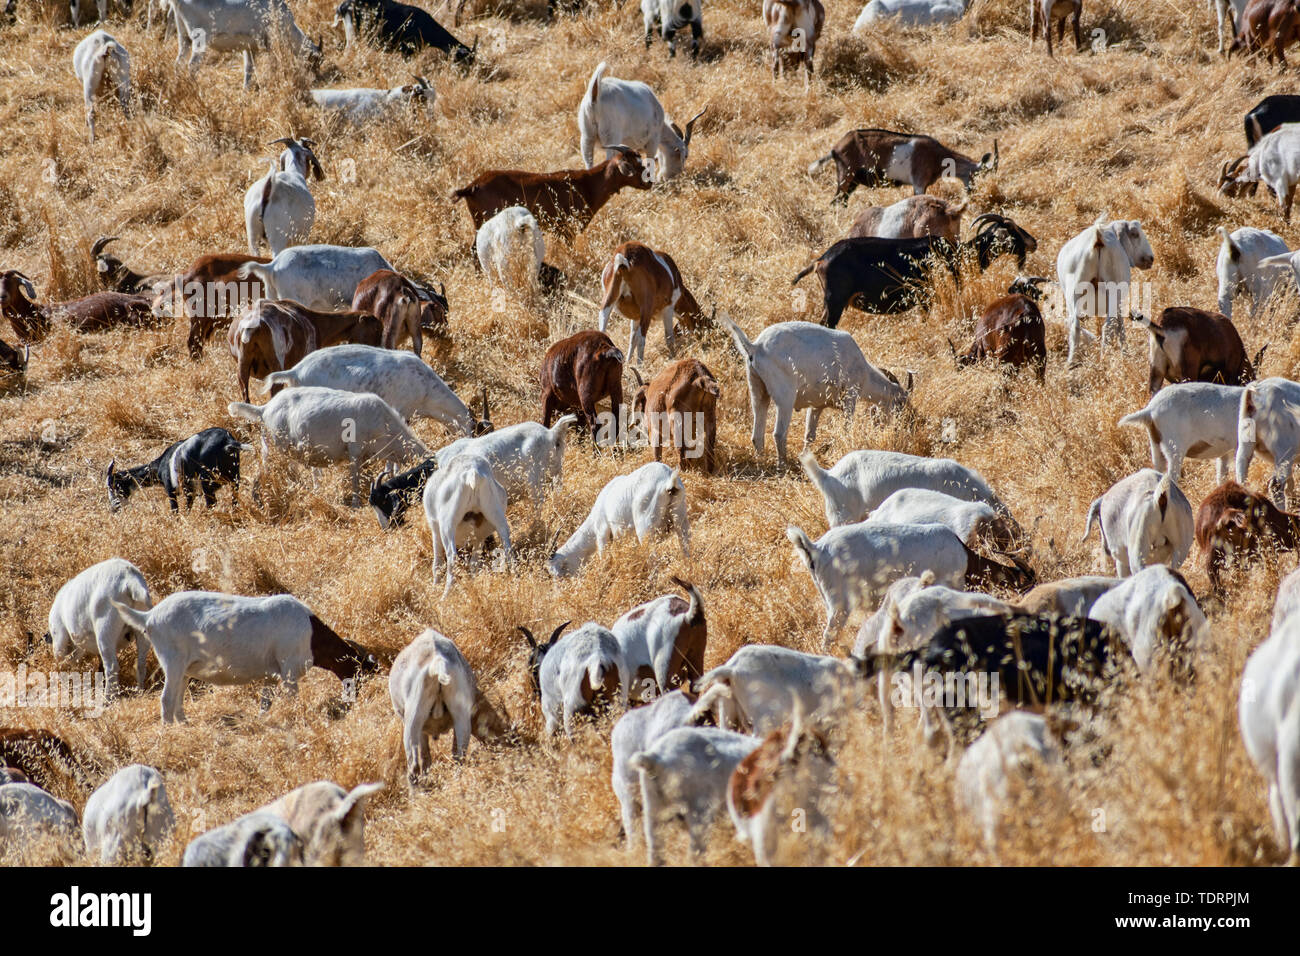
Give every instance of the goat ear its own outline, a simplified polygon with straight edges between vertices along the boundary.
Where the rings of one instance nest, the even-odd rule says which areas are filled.
[[[359,785],[347,794],[332,814],[344,831],[349,830],[362,822],[366,798],[384,788],[383,783],[369,783]]]
[[[1252,365],[1257,378],[1258,377],[1263,357],[1268,347],[1268,342],[1260,349],[1255,356]]]
[[[16,274],[21,287],[24,292],[30,300],[35,301],[37,297],[37,293],[34,285],[31,280],[21,274]]]

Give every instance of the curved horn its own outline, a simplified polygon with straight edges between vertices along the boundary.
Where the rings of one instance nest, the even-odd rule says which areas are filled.
[[[982,231],[982,227],[985,223],[989,226],[1003,224],[1007,222],[1006,217],[993,213],[986,212],[976,217],[971,224],[972,229],[976,231]]]
[[[111,242],[119,240],[119,236],[101,236],[95,240],[91,248],[91,253],[92,257],[97,257],[103,250],[105,246]]]
[[[30,345],[26,345],[24,348],[22,366],[25,372],[29,364],[30,356]],[[1256,367],[1258,367],[1259,359],[1262,356],[1264,349],[1261,349],[1256,361]],[[1267,344],[1263,347],[1267,349]]]
[[[111,460],[106,473],[106,477],[110,487],[114,473],[115,467],[115,458]]]
[[[296,141],[291,137],[281,137],[266,144],[267,146],[281,144],[292,145],[296,145]]]
[[[517,628],[525,637],[529,646],[532,648],[536,648],[538,646],[535,638],[531,631],[526,627],[520,624]]]
[[[488,387],[484,384],[482,387],[482,415],[481,417],[483,421],[490,421],[488,397]]]
[[[631,366],[630,370],[637,383],[639,388],[644,388],[646,383],[643,380],[635,366]]]
[[[303,137],[296,141],[301,145],[309,149],[315,148],[316,142],[312,139],[307,137]]]
[[[998,141],[995,137],[994,144],[994,151],[993,149],[994,156],[992,169],[996,171],[999,165],[999,154]]]
[[[551,636],[547,646],[554,645],[562,633],[569,625],[572,621],[565,621],[554,630]]]

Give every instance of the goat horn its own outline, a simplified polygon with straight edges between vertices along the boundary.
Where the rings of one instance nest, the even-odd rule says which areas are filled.
[[[300,145],[304,146],[310,150],[317,144],[312,138],[303,137],[297,141]]]
[[[548,642],[548,646],[553,645],[558,639],[561,634],[569,625],[572,621],[565,621],[554,630]]]
[[[297,145],[294,139],[290,137],[282,137],[265,144],[268,145],[284,144]]]
[[[488,387],[485,385],[482,386],[482,421],[490,421],[488,398]]]
[[[96,239],[91,248],[91,253],[92,257],[97,256],[101,253],[106,245],[121,238],[116,236],[103,236]]]
[[[516,627],[525,637],[528,642],[529,646],[535,648],[537,645],[536,639],[530,630],[526,626],[520,625]]]

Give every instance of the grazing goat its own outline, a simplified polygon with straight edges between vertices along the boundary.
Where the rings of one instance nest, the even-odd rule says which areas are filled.
[[[1205,644],[1208,633],[1208,623],[1195,597],[1181,574],[1162,565],[1153,565],[1136,572],[1099,596],[1088,611],[1087,616],[1110,626],[1128,647],[1140,671],[1151,672],[1159,656],[1166,659],[1176,674],[1191,675],[1193,655]]]
[[[244,211],[249,253],[253,256],[258,254],[261,243],[265,241],[274,257],[288,247],[302,244],[307,240],[315,219],[315,201],[309,188],[309,179],[324,180],[324,173],[313,151],[314,141],[307,138],[298,139],[283,137],[267,145],[287,145],[277,160],[271,160],[271,168],[267,175],[254,182],[245,193]]]
[[[189,678],[220,685],[242,685],[279,677],[290,694],[296,694],[298,681],[314,666],[329,670],[345,682],[379,669],[375,658],[359,646],[343,639],[320,620],[305,604],[289,595],[250,597],[214,592],[178,591],[145,612],[113,599],[112,603],[128,627],[146,636],[163,669],[165,681],[161,699],[162,723],[184,722],[184,694]]]
[[[549,428],[555,415],[571,411],[578,412],[580,425],[591,432],[593,443],[598,443],[601,429],[595,405],[608,396],[615,427],[612,431],[605,427],[611,444],[617,440],[618,426],[625,421],[626,413],[623,398],[622,377],[624,357],[607,335],[600,331],[584,330],[552,344],[544,354],[540,374],[540,383],[543,409],[542,424]]]
[[[302,840],[281,816],[265,811],[256,811],[198,836],[186,846],[181,867],[286,867],[303,865],[304,844]]]
[[[102,92],[116,93],[125,116],[129,118],[131,114],[130,56],[125,47],[105,30],[97,30],[78,42],[73,55],[73,72],[81,83],[91,144],[95,138],[95,100]]]
[[[1124,580],[1120,578],[1094,575],[1086,575],[1040,584],[1021,597],[1015,604],[1016,609],[1023,613],[1043,616],[1084,617],[1099,597]]]
[[[1194,531],[1191,505],[1170,474],[1163,474],[1153,469],[1143,469],[1115,483],[1104,495],[1090,503],[1083,541],[1089,537],[1094,520],[1098,520],[1102,546],[1106,557],[1114,561],[1117,577],[1126,577],[1152,564],[1166,564],[1175,571],[1182,565],[1190,551]]]
[[[652,46],[655,27],[659,27],[662,38],[668,46],[670,58],[675,57],[678,32],[689,27],[691,32],[690,56],[697,59],[703,34],[702,21],[703,0],[640,0],[643,20],[646,50]]]
[[[1052,737],[1047,718],[1041,715],[1015,710],[998,717],[963,753],[954,772],[954,788],[956,800],[980,828],[987,850],[996,852],[999,827],[1017,795],[1015,787],[1027,787],[1036,797],[1045,773],[1050,776],[1062,766],[1060,747]]]
[[[547,736],[552,736],[561,724],[567,737],[573,737],[573,718],[580,714],[592,714],[616,704],[621,711],[627,708],[632,676],[616,636],[609,630],[592,621],[561,637],[567,622],[556,629],[547,643],[539,644],[527,628],[520,626],[530,649],[528,668],[530,683],[541,704]]]
[[[1285,48],[1300,39],[1300,11],[1293,0],[1248,0],[1237,26],[1237,34],[1228,51],[1228,56],[1238,51],[1248,54],[1264,51],[1270,65],[1276,56],[1285,70],[1286,65]]]
[[[392,266],[377,250],[367,247],[351,247],[328,245],[301,245],[291,247],[278,254],[267,264],[251,261],[238,268],[236,275],[240,280],[257,279],[264,285],[266,298],[290,300],[307,309],[317,310],[344,309],[351,303],[358,287],[363,280],[380,270],[395,271]]]
[[[693,465],[712,475],[717,469],[716,446],[716,408],[721,391],[710,370],[697,359],[683,359],[667,366],[637,391],[632,404],[634,416],[641,415],[647,422],[649,439],[656,461],[662,460],[665,431],[669,432],[677,452],[679,470],[689,470]]]
[[[515,286],[522,278],[525,289],[539,286],[545,254],[545,242],[538,221],[529,210],[522,206],[512,206],[497,213],[479,227],[476,236],[476,255],[483,273],[491,280],[500,286]]]
[[[1198,382],[1172,385],[1157,392],[1143,409],[1125,416],[1118,421],[1119,426],[1143,426],[1148,432],[1153,467],[1170,475],[1174,482],[1180,480],[1184,459],[1216,458],[1216,481],[1223,482],[1238,452],[1238,417],[1243,390],[1239,387]]]
[[[678,685],[687,686],[703,674],[707,635],[707,624],[702,600],[694,585],[674,576],[672,581],[688,593],[689,603],[676,595],[665,595],[631,609],[619,618],[610,628],[622,648],[629,672],[636,685],[635,693],[638,699],[665,694]]]
[[[907,27],[917,27],[949,24],[961,19],[966,13],[966,0],[869,0],[862,9],[854,23],[853,34],[863,34],[871,24],[879,23]]]
[[[162,775],[155,768],[139,764],[132,764],[118,771],[91,795],[85,806],[82,829],[87,855],[105,865],[120,866],[138,862],[150,864],[157,860],[159,851],[175,824],[175,817],[168,798]]]
[[[1083,0],[1029,0],[1030,22],[1030,45],[1031,49],[1041,27],[1043,32],[1049,57],[1053,57],[1052,32],[1053,25],[1057,27],[1057,44],[1063,44],[1067,18],[1070,18],[1077,52],[1082,48],[1080,21]]]
[[[1009,519],[1009,511],[977,472],[950,459],[940,459],[882,450],[862,450],[848,453],[830,469],[822,469],[811,450],[800,455],[800,463],[812,483],[823,496],[828,527],[860,522],[899,490],[913,488],[935,491],[966,501],[983,501]]]
[[[1133,300],[1130,280],[1132,269],[1150,270],[1154,262],[1154,254],[1138,220],[1105,221],[1102,215],[1094,224],[1066,242],[1061,248],[1057,261],[1058,277],[1066,305],[1069,336],[1067,364],[1073,367],[1079,343],[1083,334],[1082,316],[1097,316],[1102,346],[1106,343],[1108,331],[1124,340],[1124,327],[1118,316],[1125,310],[1133,315]]]
[[[699,696],[694,708],[695,718],[711,717],[716,726],[762,736],[781,728],[799,711],[811,722],[834,722],[843,707],[850,703],[855,684],[853,667],[838,658],[805,653],[774,645],[749,645],[740,648],[724,664],[709,671],[693,685]]]
[[[1225,162],[1220,174],[1218,190],[1226,195],[1236,195],[1245,192],[1253,196],[1259,182],[1264,182],[1277,198],[1280,213],[1289,224],[1294,190],[1300,179],[1300,123],[1289,123],[1280,126],[1259,139],[1246,155]]]
[[[106,675],[106,688],[109,696],[116,696],[120,690],[119,651],[133,638],[136,645],[136,685],[141,691],[145,688],[146,662],[149,643],[141,633],[131,634],[113,607],[114,600],[146,613],[153,602],[143,575],[136,566],[120,558],[112,558],[88,567],[64,584],[58,591],[50,608],[46,638],[57,661],[98,655]]]
[[[958,619],[983,614],[1008,614],[1019,608],[1019,603],[1014,605],[983,593],[962,591],[935,584],[933,572],[925,572],[919,577],[901,578],[888,588],[876,612],[866,619],[858,630],[851,652],[852,657],[862,657],[871,649],[905,649],[923,645],[944,625]]]
[[[627,148],[651,158],[650,176],[655,182],[663,182],[680,174],[687,158],[694,125],[703,112],[698,113],[681,128],[666,119],[663,107],[649,86],[643,82],[604,77],[608,65],[602,61],[593,73],[577,114],[582,159],[589,170],[593,167],[594,151],[597,146],[603,147],[609,160],[617,149]]]
[[[408,422],[418,415],[426,416],[466,435],[482,435],[492,430],[491,421],[477,419],[466,404],[450,389],[437,373],[415,354],[367,345],[332,345],[315,351],[302,358],[290,369],[265,376],[265,388],[275,394],[279,387],[317,387],[357,393],[371,393],[382,399]]]
[[[987,502],[964,500],[945,493],[926,488],[902,488],[890,495],[863,520],[869,522],[891,524],[940,524],[950,529],[970,548],[985,543],[996,550],[1009,551],[1018,548],[1021,532],[1015,523]]]
[[[423,107],[428,120],[433,121],[435,114],[436,92],[423,76],[414,76],[415,82],[388,89],[364,88],[334,89],[314,89],[310,91],[313,102],[322,109],[341,114],[350,122],[358,126],[385,119],[402,107],[415,111]]]
[[[829,162],[834,161],[837,174],[837,185],[832,204],[847,204],[848,196],[859,186],[911,185],[915,195],[925,194],[933,184],[946,177],[960,180],[968,193],[972,192],[977,178],[998,168],[999,155],[996,140],[993,151],[984,154],[978,162],[943,145],[933,137],[910,134],[875,128],[860,128],[848,132],[839,139],[828,154],[820,158],[807,168],[811,176]]]
[[[8,865],[48,865],[53,862],[71,863],[82,855],[83,841],[75,807],[30,783],[17,782],[0,785],[0,858]]]
[[[845,238],[874,237],[899,239],[932,236],[944,238],[955,244],[960,241],[961,220],[968,203],[964,200],[958,203],[951,203],[937,197],[922,194],[908,197],[888,206],[867,206],[859,209]]]
[[[786,440],[794,412],[807,408],[805,448],[815,440],[817,423],[824,408],[840,408],[850,420],[859,401],[868,402],[890,415],[907,406],[912,383],[910,372],[906,387],[868,362],[851,334],[804,321],[781,322],[768,326],[752,342],[732,319],[723,318],[744,361],[750,396],[753,445],[757,454],[763,454],[769,404],[777,406],[773,434],[779,465],[786,464]]]
[[[26,375],[30,357],[30,346],[25,346],[22,353],[0,340],[0,394],[4,394],[23,387],[26,382]]]
[[[108,244],[119,239],[115,236],[101,236],[96,239],[91,248],[91,253],[101,285],[108,291],[114,291],[130,294],[153,294],[157,292],[156,286],[170,284],[173,275],[165,273],[145,275],[133,271],[118,257],[112,253],[103,251]]]
[[[178,36],[178,65],[185,57],[186,47],[190,50],[188,66],[191,71],[197,70],[208,52],[243,52],[244,88],[249,89],[252,84],[255,52],[268,49],[274,43],[282,44],[289,51],[304,58],[313,69],[321,62],[322,46],[310,40],[298,27],[286,0],[171,0]]]
[[[454,642],[430,627],[417,636],[393,661],[389,679],[390,700],[403,729],[403,742],[410,784],[414,788],[431,768],[430,743],[449,730],[453,731],[453,755],[458,761],[466,754],[471,735],[483,742],[491,742],[511,735],[512,730],[479,688],[472,669]]]
[[[1229,479],[1217,487],[1203,500],[1196,514],[1195,539],[1204,557],[1206,571],[1214,594],[1222,594],[1221,573],[1229,557],[1245,558],[1263,551],[1266,545],[1272,550],[1297,550],[1300,546],[1300,516],[1280,510],[1264,496],[1255,494]]]
[[[1217,28],[1218,52],[1225,55],[1227,51],[1225,45],[1224,32],[1225,20],[1228,28],[1228,42],[1234,39],[1249,0],[1211,0],[1211,5],[1216,9],[1217,17]],[[1249,123],[1247,129],[1248,146],[1253,145]],[[1265,101],[1275,98],[1269,96]]]
[[[989,358],[1015,368],[1029,366],[1033,368],[1040,383],[1044,380],[1047,356],[1044,321],[1037,301],[1043,295],[1039,284],[1048,280],[1041,277],[1029,277],[1014,284],[1007,295],[994,300],[985,310],[976,324],[973,343],[964,355],[958,356],[952,342],[948,343],[958,368]]]
[[[110,510],[115,513],[123,507],[136,489],[158,485],[163,487],[173,513],[179,510],[178,495],[183,493],[187,511],[193,506],[196,481],[203,495],[205,506],[211,508],[216,502],[216,492],[222,484],[229,484],[232,489],[232,502],[237,504],[240,475],[240,452],[254,452],[253,446],[241,443],[225,428],[213,427],[170,445],[151,463],[117,471],[114,458],[108,466],[106,477]]]
[[[801,62],[805,70],[805,83],[809,82],[814,71],[814,53],[825,22],[825,10],[820,0],[763,0],[763,18],[769,33],[769,46],[772,56],[772,74],[775,79],[789,69],[796,72]]]
[[[1238,442],[1235,476],[1239,483],[1245,484],[1251,460],[1257,454],[1274,466],[1269,482],[1269,497],[1279,509],[1285,509],[1293,462],[1300,453],[1300,385],[1285,378],[1275,377],[1251,383],[1241,393],[1238,422]]]
[[[408,58],[427,48],[440,50],[450,55],[454,62],[468,65],[476,59],[477,38],[473,47],[468,47],[455,38],[428,13],[419,7],[393,0],[343,0],[335,10],[334,27],[342,25],[345,32],[345,49],[350,48],[359,36],[378,48],[399,53]]]
[[[260,281],[241,280],[237,270],[246,263],[268,264],[270,258],[237,253],[198,256],[185,272],[174,277],[171,289],[171,302],[163,302],[164,312],[188,318],[190,323],[187,345],[191,358],[197,360],[202,356],[205,344],[219,328],[225,328],[234,317],[241,314],[256,300],[265,297],[266,289]]]
[[[593,553],[602,554],[614,539],[632,532],[642,545],[653,535],[676,533],[683,555],[689,556],[689,527],[684,488],[678,471],[656,461],[642,466],[631,473],[614,477],[600,490],[590,513],[580,526],[550,557],[546,567],[555,578],[573,575]]]
[[[427,481],[423,495],[423,505],[433,544],[432,576],[436,583],[441,563],[447,564],[444,597],[451,593],[454,568],[458,549],[479,547],[494,531],[500,540],[506,568],[514,566],[510,532],[506,515],[507,493],[494,476],[491,466],[485,458],[472,452],[462,452],[444,465]]]
[[[130,295],[109,291],[95,293],[79,299],[55,303],[37,304],[35,286],[29,278],[16,270],[0,271],[0,316],[7,318],[22,344],[34,344],[43,340],[49,333],[55,320],[62,319],[75,332],[101,332],[121,326],[157,326],[159,320],[153,309],[153,298],[148,295]]]
[[[1150,362],[1149,394],[1154,395],[1164,383],[1207,382],[1241,386],[1253,381],[1267,345],[1261,348],[1252,361],[1248,356],[1239,334],[1229,318],[1219,313],[1188,307],[1167,307],[1154,321],[1138,314],[1133,317],[1150,335]]]
[[[386,349],[396,349],[409,337],[415,355],[422,355],[423,310],[426,303],[432,306],[440,304],[443,312],[442,324],[445,325],[446,298],[442,292],[438,293],[440,303],[423,297],[419,288],[407,278],[391,270],[381,269],[364,278],[357,286],[351,301],[351,310],[369,313],[380,319],[383,329],[380,345]]]
[[[587,169],[537,173],[509,170],[491,170],[480,175],[468,185],[453,192],[452,199],[464,199],[476,232],[492,216],[508,207],[521,206],[529,210],[543,228],[553,230],[566,239],[571,239],[588,225],[598,211],[622,188],[650,189],[652,176],[635,151],[621,145],[603,144],[615,154]]]
[[[366,798],[384,788],[382,783],[361,784],[349,791],[330,781],[316,781],[299,787],[256,812],[270,814],[283,820],[302,841],[303,864],[310,866],[365,866],[364,827],[364,809]]]
[[[1278,269],[1261,267],[1261,261],[1272,257],[1288,255],[1290,251],[1282,238],[1269,230],[1242,227],[1229,234],[1221,225],[1217,230],[1223,241],[1216,262],[1216,273],[1218,280],[1218,307],[1220,313],[1231,319],[1234,297],[1242,291],[1250,297],[1252,318],[1272,293],[1281,274]]]
[[[628,710],[616,722],[610,736],[610,746],[613,758],[612,787],[620,806],[622,833],[627,849],[634,849],[642,809],[639,773],[629,766],[632,757],[648,748],[663,735],[676,728],[691,725],[692,707],[696,699],[684,688],[664,694],[645,706]]]
[[[1268,802],[1278,844],[1293,866],[1300,865],[1300,734],[1297,729],[1300,712],[1300,633],[1294,618],[1284,622],[1247,659],[1242,676],[1238,713],[1241,732],[1246,751],[1268,784]]]
[[[854,238],[839,240],[793,278],[792,286],[814,270],[823,286],[824,324],[835,329],[845,308],[850,305],[870,314],[898,314],[919,306],[929,307],[933,271],[941,264],[959,285],[962,259],[973,254],[978,270],[983,273],[1001,254],[1014,254],[1021,268],[1026,255],[1036,249],[1036,239],[1007,217],[985,212],[975,220],[972,239],[954,244],[944,238],[931,236],[913,239]]]
[[[249,381],[252,377],[263,379],[272,395],[276,395],[285,382],[271,383],[270,374],[287,370],[315,351],[343,342],[379,346],[384,332],[379,319],[370,313],[358,311],[317,311],[290,300],[263,299],[256,302],[238,323],[232,323],[227,332],[229,350],[236,360],[239,387],[244,401],[250,400]]]
[[[345,461],[351,464],[352,501],[359,502],[361,464],[375,459],[396,465],[409,458],[428,458],[429,450],[413,433],[393,408],[376,395],[305,386],[282,391],[263,406],[234,402],[227,409],[233,417],[262,423],[262,469],[266,466],[268,442],[314,468]]]
[[[1261,138],[1285,123],[1300,122],[1300,95],[1286,94],[1275,94],[1266,97],[1257,104],[1245,115],[1244,122],[1247,149],[1253,148]],[[1243,10],[1247,0],[1232,0],[1234,6],[1239,5]],[[1222,52],[1222,40],[1220,40],[1220,52]],[[1216,0],[1222,4],[1226,0]]]
[[[999,585],[1024,593],[1036,583],[1033,570],[1019,556],[1007,555],[1014,565],[1005,565],[972,551],[949,528],[931,524],[889,524],[869,522],[832,528],[814,543],[798,526],[789,526],[786,532],[795,552],[809,572],[826,608],[827,620],[823,633],[823,650],[830,650],[852,613],[874,607],[890,584],[902,577],[915,576],[931,570],[937,583],[957,589]]]
[[[675,352],[674,318],[679,316],[685,329],[697,330],[712,326],[714,319],[706,317],[693,296],[685,286],[677,265],[669,255],[638,242],[628,242],[620,246],[603,269],[601,279],[604,293],[598,318],[598,331],[605,332],[614,309],[630,321],[628,357],[637,356],[637,362],[643,362],[647,334],[652,321],[657,315],[662,322],[667,350],[670,358]]]

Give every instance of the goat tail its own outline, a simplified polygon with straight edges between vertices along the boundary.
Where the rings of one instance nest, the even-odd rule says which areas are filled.
[[[551,437],[557,448],[561,448],[566,440],[569,427],[578,421],[578,415],[571,413],[562,416],[551,426],[550,431]]]
[[[296,374],[291,370],[286,370],[269,373],[263,380],[262,393],[269,393],[271,389],[277,386],[295,387],[299,384]]]
[[[147,585],[142,580],[132,580],[128,585],[129,596],[138,610],[147,611],[151,606],[151,597]]]
[[[692,583],[674,575],[670,580],[676,585],[686,591],[689,596],[690,600],[686,615],[687,622],[693,624],[701,622],[705,618],[704,605],[700,594]]]
[[[263,407],[241,402],[231,402],[228,406],[228,413],[234,417],[243,419],[248,421],[259,422],[262,420],[263,412]]]
[[[247,262],[239,267],[236,273],[237,279],[246,280],[253,278],[259,280],[262,284],[267,293],[267,297],[271,297],[270,292],[272,285],[270,278],[270,271],[264,264],[253,262]]]
[[[238,443],[238,447],[241,453],[253,453],[257,451],[256,446],[245,443]]]
[[[1120,426],[1130,426],[1143,427],[1150,431],[1153,424],[1149,410],[1144,408],[1127,415],[1118,420],[1117,424]]]
[[[1096,519],[1100,530],[1100,508],[1103,499],[1100,496],[1092,501],[1088,511],[1084,534],[1080,540],[1083,542],[1087,540],[1091,532],[1094,521]],[[1101,531],[1104,537],[1104,528]]]
[[[822,168],[834,158],[833,152],[825,155],[817,159],[807,167],[807,171],[810,176],[815,175]]]
[[[646,752],[640,752],[629,758],[627,766],[631,771],[649,776],[653,776],[654,771],[658,768],[654,757]]]
[[[448,669],[446,660],[440,655],[435,655],[427,667],[427,675],[440,685],[447,685],[451,683],[451,676]]]
[[[599,92],[599,84],[607,69],[607,61],[601,61],[595,69],[589,82],[584,98],[584,103],[590,103],[593,108],[598,98]]]
[[[816,546],[804,531],[796,526],[790,524],[787,528],[787,536],[794,548],[796,553],[804,562],[810,573],[815,573],[816,555]]]
[[[820,466],[815,455],[811,449],[806,449],[799,454],[799,461],[810,482],[825,496],[825,480],[828,472]]]
[[[258,216],[259,220],[264,220],[266,210],[271,201],[273,189],[276,181],[277,159],[270,159],[270,169],[265,179],[262,190],[258,212]]]
[[[139,634],[147,636],[148,612],[130,606],[115,599],[110,599],[112,604],[127,627]]]
[[[721,318],[726,325],[738,349],[745,357],[748,362],[755,355],[756,347],[734,320],[724,314]]]
[[[820,260],[820,258],[811,263],[794,277],[791,283],[792,286],[796,285],[805,277],[815,269]]]

